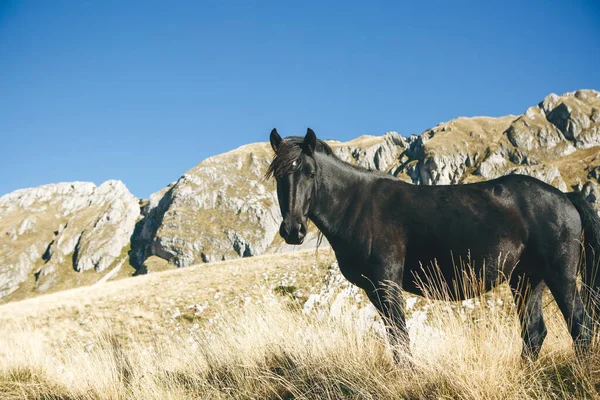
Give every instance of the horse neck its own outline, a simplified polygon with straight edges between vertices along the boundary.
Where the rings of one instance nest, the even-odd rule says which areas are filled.
[[[318,166],[318,174],[315,184],[315,197],[309,213],[309,217],[327,238],[330,242],[333,237],[343,236],[347,230],[344,227],[344,222],[351,208],[357,207],[356,200],[357,196],[369,181],[374,179],[374,176],[366,171],[361,171],[342,161],[320,153],[315,153],[315,160]]]

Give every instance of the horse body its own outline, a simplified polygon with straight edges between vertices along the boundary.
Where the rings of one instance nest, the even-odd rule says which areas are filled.
[[[458,284],[469,268],[487,290],[508,279],[518,309],[523,329],[524,354],[536,357],[546,334],[542,311],[541,295],[546,284],[550,288],[578,346],[584,348],[590,343],[590,325],[576,283],[578,264],[581,251],[582,215],[586,215],[588,222],[600,233],[600,220],[591,207],[545,183],[527,176],[512,175],[485,182],[461,185],[417,186],[400,181],[389,175],[369,171],[352,166],[336,158],[325,143],[317,140],[310,129],[305,139],[293,138],[283,141],[272,133],[271,142],[277,154],[271,172],[277,176],[278,195],[284,220],[280,231],[285,240],[294,243],[302,240],[306,216],[311,219],[328,240],[336,255],[342,274],[352,283],[362,288],[388,322],[391,338],[407,346],[408,340],[402,307],[402,290],[421,295],[425,284],[436,278],[445,282],[446,292],[454,301],[469,296]],[[277,165],[285,157],[298,161],[283,173],[283,164]],[[600,250],[599,238],[593,237],[594,250]],[[396,288],[388,286],[389,281],[398,284]]]
[[[333,185],[325,178],[317,183],[318,196],[309,217],[329,240],[339,262],[342,273],[353,283],[368,291],[378,277],[381,264],[402,264],[402,276],[392,280],[402,282],[403,289],[422,296],[422,290],[415,285],[415,280],[424,282],[431,277],[426,271],[435,264],[454,268],[442,268],[446,282],[457,280],[458,267],[468,261],[476,273],[482,274],[485,266],[486,287],[494,287],[504,277],[508,277],[525,254],[538,268],[545,264],[540,253],[548,252],[544,247],[562,247],[567,234],[576,245],[582,229],[579,214],[564,194],[551,186],[527,176],[513,175],[475,184],[435,186],[416,186],[376,173],[361,173],[339,161],[317,153],[315,157],[319,165],[329,171],[329,175],[338,182],[340,176],[359,176],[351,184]],[[454,293],[458,300],[462,293]],[[556,204],[562,202],[562,211]]]

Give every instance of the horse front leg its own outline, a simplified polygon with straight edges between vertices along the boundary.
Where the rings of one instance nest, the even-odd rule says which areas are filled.
[[[393,350],[394,360],[398,365],[404,361],[406,356],[410,354],[409,343],[409,337],[405,319],[404,304],[403,299],[402,290],[398,283],[390,280],[373,282],[374,286],[370,289],[365,289],[366,294],[372,303],[377,309],[385,324],[388,335],[389,342]]]

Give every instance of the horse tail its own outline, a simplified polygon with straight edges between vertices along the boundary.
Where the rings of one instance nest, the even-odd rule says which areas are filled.
[[[596,321],[600,316],[600,277],[599,269],[600,255],[600,218],[594,208],[585,199],[581,193],[577,192],[565,193],[580,215],[583,233],[583,245],[582,254],[585,258],[585,264],[581,265],[582,278],[584,286],[583,291],[586,306]]]

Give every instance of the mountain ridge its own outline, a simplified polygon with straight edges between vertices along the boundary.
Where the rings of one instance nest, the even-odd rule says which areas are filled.
[[[251,143],[206,159],[186,172],[177,180],[143,200],[135,198],[121,181],[108,181],[100,185],[82,182],[51,184],[28,189],[20,189],[0,197],[0,265],[0,298],[11,300],[61,288],[175,267],[293,250],[277,236],[280,218],[274,182],[264,180],[264,174],[273,156],[269,143]],[[378,170],[415,184],[455,184],[481,181],[512,173],[532,175],[565,191],[579,190],[595,205],[600,196],[598,185],[600,174],[600,93],[593,90],[579,90],[561,95],[551,94],[522,114],[499,117],[461,117],[441,123],[419,134],[405,137],[393,131],[381,136],[363,135],[347,142],[328,141],[337,156],[344,161],[373,170]],[[312,228],[303,248],[315,247],[318,233]]]

